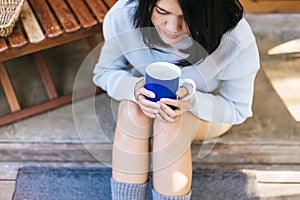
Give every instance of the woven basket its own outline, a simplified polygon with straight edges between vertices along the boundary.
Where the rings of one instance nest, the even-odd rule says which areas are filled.
[[[12,32],[16,22],[18,20],[19,16],[24,0],[0,0],[0,36],[2,37],[9,36]]]

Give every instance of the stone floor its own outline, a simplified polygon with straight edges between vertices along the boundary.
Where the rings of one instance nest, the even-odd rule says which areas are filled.
[[[296,53],[283,53],[271,56],[267,54],[270,49],[288,41],[300,38],[300,14],[268,14],[266,15],[250,15],[246,16],[256,35],[261,58],[261,68],[255,83],[255,92],[253,108],[254,116],[241,125],[236,126],[228,133],[220,138],[199,143],[195,143],[193,147],[195,167],[232,169],[255,172],[257,177],[257,191],[261,199],[300,199],[300,128],[299,109],[300,97],[299,93],[300,77],[300,56]],[[116,104],[104,94],[89,98],[6,126],[0,127],[0,200],[7,200],[11,198],[14,188],[17,171],[20,167],[29,165],[40,166],[102,166],[110,163],[111,141],[115,116],[111,113],[111,108]],[[83,40],[45,51],[46,57],[51,67],[50,71],[58,88],[58,93],[65,94],[71,92],[73,88],[75,79],[82,85],[92,84],[89,77],[91,75],[92,65],[81,66],[89,52],[88,44]],[[46,94],[33,66],[31,56],[25,56],[8,62],[8,69],[13,78],[17,93],[23,107],[45,100]],[[8,107],[1,87],[0,90],[0,114],[8,112]],[[80,67],[85,70],[80,75],[76,73]]]

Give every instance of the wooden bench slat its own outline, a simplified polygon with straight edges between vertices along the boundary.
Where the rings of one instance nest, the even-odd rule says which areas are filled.
[[[29,0],[30,4],[31,3],[33,11],[34,12],[37,14],[38,18],[47,36],[47,37],[52,38],[56,37],[62,34],[63,32],[60,27],[58,23],[52,13],[45,0]]]
[[[87,3],[90,8],[96,17],[97,19],[100,23],[103,23],[104,17],[108,10],[108,9],[105,4],[104,4],[102,0],[86,0]]]
[[[16,94],[14,89],[7,71],[6,66],[3,62],[0,62],[0,81],[1,81],[4,92],[7,98],[8,103],[12,112],[15,112],[21,110],[21,108],[18,101]]]
[[[0,53],[5,51],[9,48],[8,47],[4,38],[0,37]]]
[[[17,23],[14,28],[14,30],[12,34],[8,37],[8,40],[12,48],[19,48],[24,46],[28,43],[18,23]]]
[[[48,38],[42,41],[37,44],[29,44],[21,48],[8,48],[5,52],[0,54],[0,62],[15,58],[32,53],[46,49],[69,43],[70,42],[89,37],[93,35],[101,33],[101,27],[99,23],[97,25],[92,27],[88,29],[81,29],[77,31],[73,34],[63,34],[59,37],[57,37],[53,39],[48,39]]]
[[[31,44],[32,43],[37,43],[45,39],[45,37],[42,30],[39,25],[37,20],[34,15],[34,14],[27,1],[24,1],[22,10],[20,14],[20,18],[22,22],[24,29]]]
[[[117,1],[118,0],[104,0],[108,7],[111,8]]]
[[[82,1],[84,0],[67,0],[72,10],[73,10],[81,24],[84,28],[87,28],[93,26],[97,24],[97,22],[94,17],[90,12],[88,8],[84,2]]]
[[[73,32],[78,30],[79,28],[80,30],[80,25],[78,24],[76,19],[67,5],[64,0],[48,0],[49,3],[63,27],[66,32]]]

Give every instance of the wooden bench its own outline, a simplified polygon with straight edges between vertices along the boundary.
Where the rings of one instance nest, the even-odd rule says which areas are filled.
[[[0,37],[0,76],[1,84],[10,108],[10,112],[0,116],[0,126],[6,124],[43,112],[68,103],[72,102],[72,94],[64,96],[59,96],[56,89],[48,69],[46,61],[41,51],[53,47],[84,38],[88,39],[92,48],[95,44],[95,34],[101,33],[103,20],[105,15],[110,7],[117,1],[115,0],[29,0],[24,2],[19,21],[17,22],[12,34],[8,37]],[[39,104],[24,108],[21,107],[5,63],[5,61],[28,54],[33,54],[34,59],[48,96],[48,100]],[[95,87],[87,89],[80,91],[76,91],[76,98],[82,98],[95,92]]]

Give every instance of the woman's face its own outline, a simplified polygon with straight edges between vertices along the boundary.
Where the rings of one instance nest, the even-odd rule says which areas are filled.
[[[170,45],[178,42],[188,35],[188,28],[183,17],[183,14],[179,4],[177,0],[158,0],[153,10],[151,20],[156,29],[156,30],[161,38],[165,43]]]

